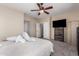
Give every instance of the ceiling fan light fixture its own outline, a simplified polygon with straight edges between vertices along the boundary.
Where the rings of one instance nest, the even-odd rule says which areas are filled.
[[[45,11],[41,10],[40,9],[40,13],[43,13]]]

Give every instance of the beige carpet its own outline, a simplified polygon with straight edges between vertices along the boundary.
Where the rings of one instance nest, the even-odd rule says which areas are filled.
[[[57,41],[53,41],[54,47],[54,53],[50,55],[55,56],[77,56],[77,51],[76,47],[71,46],[63,42]]]

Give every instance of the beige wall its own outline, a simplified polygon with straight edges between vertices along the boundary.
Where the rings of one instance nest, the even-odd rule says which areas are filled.
[[[64,33],[65,37],[65,41],[70,44],[75,45],[76,45],[76,39],[77,41],[76,34],[76,27],[78,27],[79,25],[79,11],[77,10],[73,10],[75,11],[68,11],[65,13],[54,16],[52,16],[52,21],[57,20],[65,19],[66,17],[67,21],[67,26],[64,31],[65,31],[65,35]],[[51,24],[51,38],[54,39],[54,29]],[[46,22],[47,20],[47,23],[49,19],[43,19],[38,22]],[[51,23],[52,25],[52,22]],[[73,26],[74,26],[74,27],[73,28]]]
[[[24,31],[24,14],[23,13],[9,8],[2,6],[0,6],[0,40],[6,39],[6,37],[15,35],[19,34]]]
[[[24,20],[29,22],[30,23],[29,28],[29,32],[30,36],[35,37],[36,37],[36,26],[37,20],[34,18],[25,14],[24,16]]]

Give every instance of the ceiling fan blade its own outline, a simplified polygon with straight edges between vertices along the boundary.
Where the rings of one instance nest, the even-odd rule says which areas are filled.
[[[43,5],[43,3],[39,3],[42,5]]]
[[[44,9],[46,10],[54,8],[52,7],[54,6],[50,6],[46,8]]]
[[[44,10],[45,13],[48,14],[50,13]]]
[[[41,8],[40,3],[37,3],[37,5],[41,11]]]
[[[39,17],[40,13],[40,11],[38,14]]]
[[[39,10],[30,10],[33,11],[41,11]]]

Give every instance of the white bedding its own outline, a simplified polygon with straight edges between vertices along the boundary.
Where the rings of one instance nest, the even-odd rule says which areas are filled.
[[[15,43],[7,41],[3,42],[0,42],[0,56],[49,56],[52,51],[53,53],[53,45],[50,41],[42,39],[33,38],[31,39],[36,39],[36,41],[31,42],[27,41],[26,43]]]

